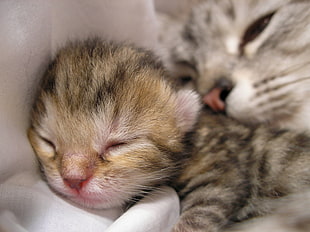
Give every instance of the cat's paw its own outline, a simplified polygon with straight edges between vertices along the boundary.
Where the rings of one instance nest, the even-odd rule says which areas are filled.
[[[174,226],[173,230],[170,232],[207,232],[205,231],[209,232],[209,230],[205,229],[194,228],[196,227],[194,226],[189,226],[176,224],[178,225]]]
[[[174,227],[173,226],[172,232],[218,232],[219,230],[217,226],[208,220],[208,218],[204,218],[204,220],[198,219],[198,220],[196,219],[200,217],[194,217],[193,215],[189,215],[189,217],[185,217],[185,215],[182,215],[181,218]]]

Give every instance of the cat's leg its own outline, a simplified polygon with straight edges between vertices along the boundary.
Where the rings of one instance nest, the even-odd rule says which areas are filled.
[[[179,220],[173,229],[173,232],[215,232],[220,231],[222,227],[226,225],[229,221],[247,202],[248,197],[247,194],[248,185],[246,181],[236,179],[229,183],[229,179],[233,179],[229,177],[225,184],[220,181],[217,183],[209,183],[205,185],[203,183],[201,186],[197,185],[194,190],[187,194],[185,198],[181,201],[182,211]]]

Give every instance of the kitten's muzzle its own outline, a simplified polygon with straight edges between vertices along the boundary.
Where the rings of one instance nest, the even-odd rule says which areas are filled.
[[[87,183],[88,179],[70,179],[66,178],[64,179],[63,179],[65,184],[71,188],[71,189],[80,190],[81,190],[86,183]]]

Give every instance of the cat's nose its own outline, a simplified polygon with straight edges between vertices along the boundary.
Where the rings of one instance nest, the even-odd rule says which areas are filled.
[[[89,180],[87,179],[76,179],[64,178],[64,183],[72,189],[81,190],[86,182]]]
[[[218,112],[223,112],[225,109],[225,101],[231,90],[232,90],[233,86],[231,81],[225,78],[220,78],[216,83],[214,87],[204,96],[203,97],[203,102],[210,107],[213,111]]]

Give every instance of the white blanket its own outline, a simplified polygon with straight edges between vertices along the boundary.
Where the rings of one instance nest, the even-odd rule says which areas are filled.
[[[0,217],[0,232],[23,232],[27,231],[36,232],[57,232],[61,231],[70,232],[83,232],[87,231],[96,232],[96,231],[119,232],[123,231],[136,232],[156,231],[161,232],[169,231],[175,222],[178,215],[179,208],[178,199],[175,193],[172,189],[165,187],[140,201],[123,214],[122,209],[118,208],[103,210],[96,210],[82,209],[66,201],[50,191],[45,182],[39,179],[38,175],[30,172],[23,172],[15,175],[0,185],[1,206]]]
[[[55,51],[69,39],[85,38],[93,35],[115,40],[128,40],[145,47],[156,49],[156,23],[153,4],[152,0],[54,0],[0,0],[0,7],[0,150],[0,231],[15,232],[53,232],[63,231],[68,232],[97,231],[120,232],[125,231],[140,232],[160,232],[169,231],[179,214],[179,203],[176,193],[170,188],[166,187],[144,199],[124,213],[122,209],[90,210],[80,208],[60,198],[47,187],[46,183],[41,180],[37,171],[37,164],[32,150],[26,136],[29,112],[39,78]]]

